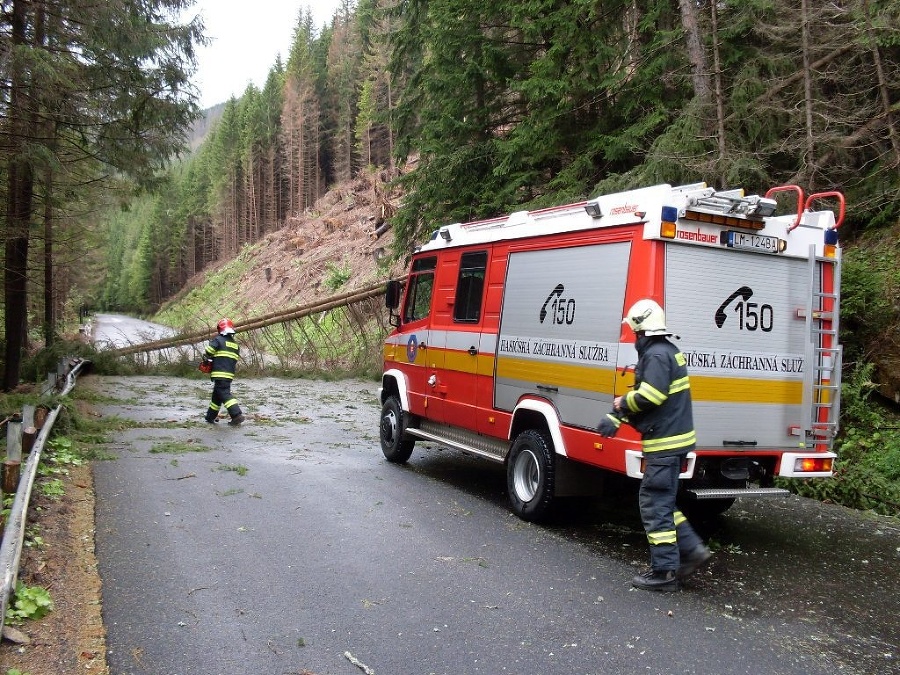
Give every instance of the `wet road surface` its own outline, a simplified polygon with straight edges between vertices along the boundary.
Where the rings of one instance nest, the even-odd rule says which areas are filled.
[[[900,557],[900,525],[895,521],[798,498],[739,503],[715,522],[698,526],[716,553],[711,562],[681,594],[654,594],[630,589],[630,578],[647,563],[646,544],[632,491],[615,492],[603,500],[570,500],[549,525],[527,524],[508,513],[502,467],[419,442],[407,467],[391,465],[380,456],[375,382],[237,378],[234,390],[249,418],[242,428],[202,423],[211,385],[200,379],[87,377],[82,384],[97,392],[95,405],[105,415],[129,420],[107,450],[116,458],[96,463],[97,540],[111,673],[201,675],[242,673],[338,675],[375,672],[379,675],[499,673],[900,673],[900,595],[896,587]]]
[[[122,315],[108,314],[98,314],[93,316],[92,325],[92,339],[100,348],[109,347],[124,347],[134,344],[150,342],[175,335],[175,330],[165,326]]]

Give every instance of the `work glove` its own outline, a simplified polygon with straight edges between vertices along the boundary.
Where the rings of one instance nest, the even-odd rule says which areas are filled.
[[[600,422],[598,426],[598,433],[604,437],[614,437],[618,432],[621,422],[620,418],[611,413],[605,416]]]

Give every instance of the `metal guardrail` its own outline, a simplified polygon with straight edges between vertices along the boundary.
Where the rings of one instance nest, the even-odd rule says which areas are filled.
[[[10,597],[15,588],[17,579],[26,526],[27,512],[32,489],[44,446],[48,439],[61,406],[57,405],[49,413],[41,428],[25,464],[4,530],[2,542],[0,546],[0,572],[2,579],[0,586],[0,631],[5,624],[5,619]],[[66,381],[61,393],[64,397],[74,388],[78,372],[91,361],[79,361],[66,375]]]

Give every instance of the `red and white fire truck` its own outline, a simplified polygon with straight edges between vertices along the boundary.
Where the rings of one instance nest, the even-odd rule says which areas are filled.
[[[701,183],[677,187],[662,185],[596,197],[588,201],[469,223],[444,225],[413,255],[406,282],[389,282],[385,299],[395,327],[385,341],[380,436],[383,453],[390,462],[407,462],[419,438],[505,464],[512,511],[530,521],[546,514],[556,496],[581,493],[592,467],[637,478],[643,475],[639,436],[626,424],[615,438],[601,438],[595,428],[614,400],[633,386],[637,356],[632,332],[621,322],[626,309],[641,298],[653,298],[666,310],[667,325],[687,359],[698,443],[683,465],[680,497],[691,500],[695,511],[722,512],[738,497],[783,495],[775,477],[822,478],[833,473],[833,440],[838,428],[841,356],[838,334],[840,255],[836,231],[844,217],[844,197],[836,191],[806,195],[799,186],[775,187],[762,196],[745,196],[742,190],[717,191]]]

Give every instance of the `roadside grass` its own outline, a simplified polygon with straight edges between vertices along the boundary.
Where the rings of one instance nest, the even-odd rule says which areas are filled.
[[[152,454],[174,454],[178,455],[183,454],[208,452],[212,450],[210,447],[204,445],[194,438],[187,441],[166,440],[154,444],[149,451]]]
[[[245,476],[249,470],[246,466],[242,465],[234,465],[220,464],[215,470],[230,472],[234,472],[239,476]]]

